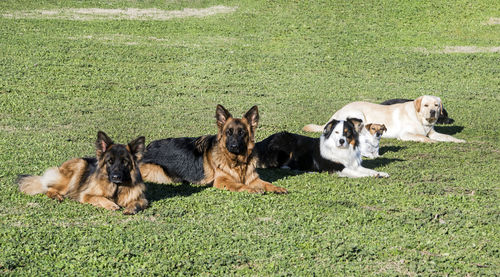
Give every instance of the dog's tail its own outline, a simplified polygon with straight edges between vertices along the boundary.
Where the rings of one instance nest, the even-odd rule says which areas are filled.
[[[303,130],[307,132],[322,132],[325,126],[325,125],[308,124],[303,127]]]
[[[29,195],[33,195],[47,192],[48,188],[53,185],[58,183],[61,177],[58,167],[53,167],[46,170],[43,176],[19,175],[17,181],[20,191]]]

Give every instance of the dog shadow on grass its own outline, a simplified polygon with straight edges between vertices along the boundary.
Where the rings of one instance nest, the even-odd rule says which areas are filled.
[[[388,152],[399,152],[399,151],[404,149],[408,147],[402,146],[382,146],[384,147],[380,147],[379,152],[380,155],[382,155]]]
[[[436,131],[439,133],[441,133],[449,135],[453,135],[461,132],[464,128],[463,126],[434,126],[435,131]]]
[[[271,183],[289,176],[293,176],[300,175],[306,173],[306,172],[290,170],[288,169],[257,169],[260,178],[263,180]]]
[[[192,184],[186,182],[178,184],[161,184],[151,183],[147,182],[149,183],[145,183],[147,188],[146,192],[146,196],[149,202],[153,202],[168,198],[180,196],[186,197],[196,193],[198,193],[206,189],[211,186],[204,186]]]
[[[370,168],[372,169],[375,168],[379,167],[384,166],[391,163],[396,162],[405,161],[402,159],[395,158],[391,158],[377,157],[379,158],[367,160],[369,159],[367,159],[362,162],[363,167]]]

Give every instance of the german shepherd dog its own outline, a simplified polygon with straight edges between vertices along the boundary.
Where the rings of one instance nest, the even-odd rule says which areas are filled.
[[[255,193],[273,192],[278,193],[287,193],[286,189],[275,186],[268,182],[261,180],[255,169],[256,161],[253,150],[255,144],[254,137],[259,118],[257,105],[253,107],[241,118],[234,118],[223,106],[218,105],[216,109],[216,119],[218,130],[217,135],[209,135],[197,137],[170,138],[153,141],[148,145],[143,159],[140,165],[140,170],[144,180],[148,182],[163,183],[186,182],[197,184],[211,184],[217,188],[232,191],[244,191]]]
[[[145,146],[145,137],[139,137],[127,144],[129,145],[115,144],[104,132],[98,131],[96,145],[96,158],[76,158],[65,162],[59,167],[48,168],[42,176],[33,176],[25,175],[19,177],[18,182],[20,191],[30,195],[45,193],[48,197],[61,201],[65,198],[73,199],[82,203],[87,203],[110,210],[117,210],[123,207],[123,214],[134,214],[147,207],[148,202],[145,197],[145,186],[142,180],[137,163],[142,157]]]

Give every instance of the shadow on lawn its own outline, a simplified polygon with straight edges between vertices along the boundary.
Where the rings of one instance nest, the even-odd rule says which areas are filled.
[[[380,147],[379,152],[380,155],[382,155],[387,152],[397,152],[406,148],[405,146],[382,146],[384,147]]]
[[[363,160],[362,164],[363,166],[371,169],[375,168],[389,164],[393,162],[400,161],[404,161],[404,160],[396,158],[386,158],[380,157],[375,159],[369,160]]]
[[[149,183],[145,183],[147,188],[146,194],[148,201],[153,202],[167,198],[179,196],[189,196],[196,193],[200,192],[211,186],[206,186],[196,185],[188,183],[176,184],[163,184]]]
[[[263,180],[271,183],[289,176],[294,176],[304,174],[305,172],[289,170],[290,169],[257,169],[260,178]]]
[[[462,131],[465,128],[462,126],[434,126],[435,131],[445,134],[452,135],[456,134]]]

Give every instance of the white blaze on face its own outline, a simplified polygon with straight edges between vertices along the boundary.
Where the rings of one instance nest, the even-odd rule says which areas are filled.
[[[332,148],[334,147],[338,147],[347,148],[349,145],[349,143],[346,136],[344,132],[344,127],[345,121],[342,120],[335,125],[331,131],[330,135],[328,136],[328,134],[323,134],[328,137],[325,141],[326,145]]]

